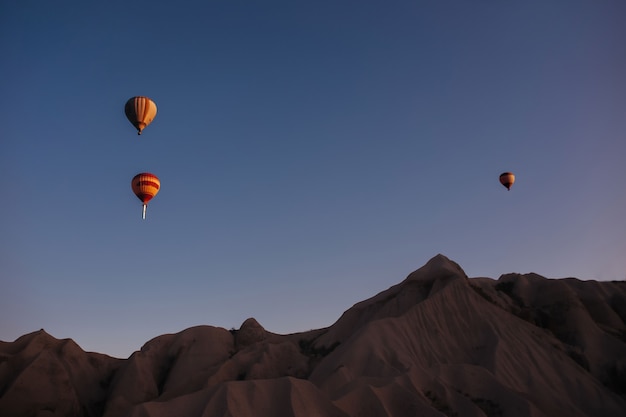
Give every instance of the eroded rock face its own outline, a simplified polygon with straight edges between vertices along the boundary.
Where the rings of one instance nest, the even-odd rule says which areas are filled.
[[[39,415],[62,416],[101,416],[106,402],[108,385],[115,372],[122,364],[121,360],[94,353],[86,353],[70,339],[58,340],[48,334],[43,330],[22,336],[14,342],[0,344],[0,416],[35,416]]]
[[[58,340],[43,331],[28,334],[11,343],[0,342],[0,416],[164,417],[169,416],[256,416],[403,417],[409,415],[432,416],[626,416],[626,282],[586,282],[574,279],[549,280],[536,274],[506,274],[498,280],[467,277],[461,267],[440,254],[398,284],[352,307],[331,327],[290,335],[268,333],[254,318],[247,319],[237,331],[202,325],[152,339],[126,360],[85,352],[71,340]]]
[[[236,334],[236,343],[239,348],[242,348],[262,341],[266,339],[268,335],[265,329],[253,318],[247,318],[241,326],[239,330]]]

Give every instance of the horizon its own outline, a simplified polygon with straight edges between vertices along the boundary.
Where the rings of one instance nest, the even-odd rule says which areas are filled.
[[[86,349],[76,340],[70,336],[66,337],[60,337],[47,331],[43,328],[31,331],[18,336],[14,340],[0,341],[5,342],[14,342],[21,338],[41,331],[58,340],[70,340],[77,344],[81,349],[88,353],[98,353],[124,360],[129,359],[132,354],[141,350],[145,345],[153,340],[162,336],[177,334],[196,327],[210,327],[219,328],[230,331],[237,330],[247,321],[251,319],[256,321],[266,331],[278,335],[286,335],[312,332],[325,329],[332,326],[343,317],[343,314],[361,302],[367,301],[376,297],[380,294],[391,289],[393,287],[402,284],[412,274],[428,264],[437,258],[444,257],[446,261],[457,265],[463,270],[462,266],[458,265],[453,259],[448,258],[443,254],[438,254],[430,258],[426,263],[410,273],[403,279],[387,288],[381,290],[361,300],[356,301],[352,306],[346,307],[344,311],[331,323],[325,326],[315,328],[295,330],[283,333],[273,331],[267,328],[253,316],[246,318],[237,326],[232,326],[229,328],[209,323],[201,323],[164,334],[154,335],[145,341],[126,356],[120,356],[112,355],[106,352],[95,351]],[[511,272],[502,274],[498,278],[484,277],[475,277],[467,276],[468,280],[477,279],[488,279],[497,281],[504,276],[513,274],[522,276],[531,275],[536,275],[548,280],[560,280],[579,279],[575,277],[551,278],[545,277],[534,272],[530,272],[522,274]],[[608,282],[624,282],[625,280],[613,280]],[[602,282],[594,280],[579,280],[589,282],[589,281]]]

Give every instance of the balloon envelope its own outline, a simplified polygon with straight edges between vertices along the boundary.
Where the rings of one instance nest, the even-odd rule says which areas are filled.
[[[148,173],[139,173],[132,179],[131,184],[132,189],[135,194],[142,202],[142,203],[147,204],[158,192],[160,188],[160,180],[154,174]]]
[[[509,172],[505,172],[500,175],[499,179],[501,184],[507,188],[507,190],[510,190],[511,186],[514,184],[515,180],[515,176],[513,173]]]
[[[154,101],[147,97],[143,96],[137,96],[129,99],[125,105],[125,113],[128,119],[137,130],[139,135],[141,134],[143,129],[151,123],[156,115],[157,111],[157,107]]]

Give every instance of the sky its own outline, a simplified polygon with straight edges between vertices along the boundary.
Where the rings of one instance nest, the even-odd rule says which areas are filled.
[[[501,274],[534,272],[546,277],[609,281],[626,279],[626,24],[626,3],[622,0],[443,0],[412,1],[334,0],[250,0],[59,2],[36,0],[0,3],[0,314],[0,341],[12,341],[41,327],[56,338],[73,338],[83,349],[126,359],[150,339],[200,324],[234,329],[251,316],[270,332],[285,334],[330,326],[351,306],[398,283],[440,252],[459,264],[470,277],[498,278]],[[139,137],[124,115],[124,102],[137,94],[152,97],[159,109],[154,120]],[[131,191],[130,180],[141,171],[158,175],[162,186],[141,220],[141,203]],[[509,192],[497,181],[502,171],[514,172],[517,180]]]

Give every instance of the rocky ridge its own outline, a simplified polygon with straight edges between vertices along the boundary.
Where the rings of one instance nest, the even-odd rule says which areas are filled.
[[[159,417],[164,416],[262,416],[396,417],[412,415],[429,416],[626,416],[626,282],[598,282],[573,279],[548,279],[535,274],[506,274],[495,280],[488,278],[468,278],[459,265],[439,254],[400,283],[348,309],[331,327],[283,336],[266,331],[253,317],[245,321],[237,331],[202,325],[152,339],[126,360],[84,351],[70,339],[58,340],[42,330],[22,336],[13,342],[0,342],[0,415],[13,416]]]

